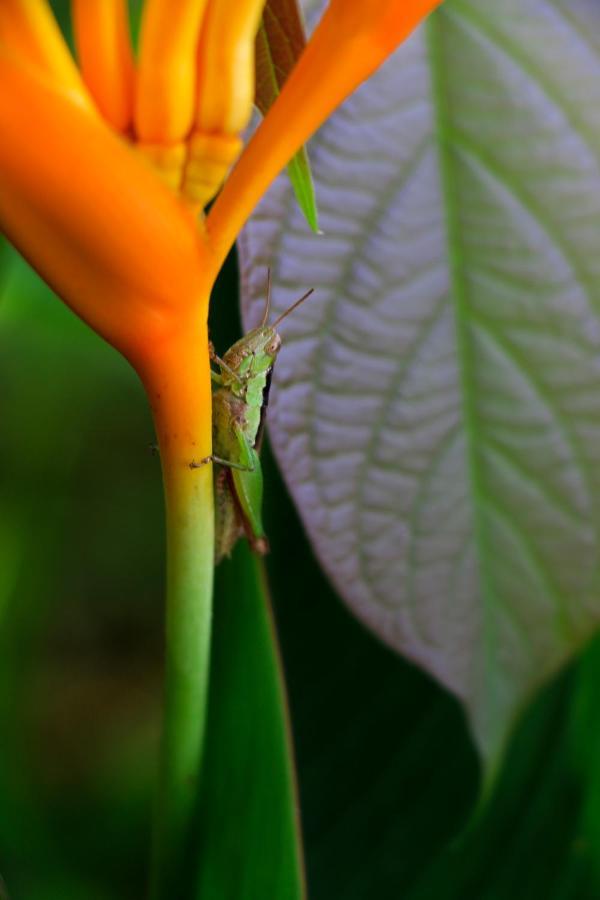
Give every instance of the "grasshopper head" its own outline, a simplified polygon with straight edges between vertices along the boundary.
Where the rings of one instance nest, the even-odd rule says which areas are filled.
[[[270,326],[260,326],[247,334],[233,345],[225,355],[224,362],[241,376],[250,371],[254,374],[267,371],[273,366],[281,346],[281,336]]]
[[[249,332],[231,347],[224,356],[224,361],[230,369],[238,375],[234,383],[231,378],[226,372],[222,373],[223,381],[233,389],[239,384],[239,377],[251,378],[252,376],[267,372],[273,367],[282,343],[280,335],[276,329],[280,322],[303,302],[309,296],[313,293],[313,289],[309,290],[298,300],[294,303],[271,325],[267,325],[270,309],[270,271],[266,306],[262,322],[258,327]]]

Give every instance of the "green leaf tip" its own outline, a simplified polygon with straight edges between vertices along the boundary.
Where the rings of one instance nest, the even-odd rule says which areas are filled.
[[[256,40],[256,81],[255,104],[264,116],[276,99],[284,83],[304,48],[306,40],[301,11],[296,0],[267,0]],[[303,146],[289,162],[287,169],[298,205],[313,233],[319,233],[318,216],[314,186],[307,149]]]
[[[306,219],[309,226],[314,233],[320,234],[314,185],[308,155],[306,148],[302,147],[289,164],[287,170],[297,202]]]

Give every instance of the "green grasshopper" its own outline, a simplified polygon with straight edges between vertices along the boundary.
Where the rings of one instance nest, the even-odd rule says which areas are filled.
[[[229,348],[222,359],[217,356],[211,343],[210,348],[211,360],[218,365],[220,372],[210,370],[214,385],[212,401],[213,425],[213,454],[197,463],[191,462],[192,469],[212,461],[214,465],[215,523],[215,559],[217,563],[225,556],[229,556],[238,538],[245,534],[253,550],[261,555],[268,551],[268,543],[262,520],[263,479],[259,455],[263,434],[273,367],[281,346],[281,338],[276,329],[280,322],[313,293],[313,288],[295,302],[271,325],[267,325],[271,303],[271,279],[269,270],[265,311],[260,325],[246,334]]]

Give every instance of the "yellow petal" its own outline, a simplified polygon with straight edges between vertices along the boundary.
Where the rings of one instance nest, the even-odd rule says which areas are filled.
[[[92,105],[88,94],[72,57],[46,0],[0,0],[0,44],[5,51],[17,55],[26,64],[35,69],[56,87],[70,94],[71,98],[90,109]]]
[[[197,90],[196,63],[198,41],[206,0],[145,0],[140,39],[140,50],[135,119],[136,132],[141,140],[148,143],[178,143],[186,138],[194,122]]]
[[[177,193],[181,186],[182,174],[187,156],[187,145],[183,142],[171,145],[146,143],[137,143],[137,149],[152,165],[164,184]]]
[[[251,114],[254,97],[254,42],[265,0],[238,0],[232,5],[231,0],[209,0],[199,48],[198,107],[196,118],[196,129],[202,133],[236,134],[246,126]]]
[[[242,144],[238,134],[247,124],[252,111],[254,98],[254,46],[264,0],[237,0],[233,10],[230,0],[209,0],[202,31],[198,54],[198,102],[195,131],[189,143],[189,155],[183,177],[182,194],[193,207],[201,210],[218,192],[240,151]]]
[[[126,132],[132,124],[134,95],[134,66],[129,32],[128,11],[125,0],[72,0],[72,9],[75,37],[80,66],[86,83],[102,115],[117,131]]]
[[[223,183],[233,163],[242,149],[242,139],[236,135],[204,134],[197,132],[191,138],[188,145],[188,155],[183,177],[182,192],[187,202],[198,211],[202,210],[215,195]]]

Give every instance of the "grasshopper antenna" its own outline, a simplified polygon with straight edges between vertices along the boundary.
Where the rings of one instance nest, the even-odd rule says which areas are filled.
[[[311,288],[278,317],[272,325],[271,328],[275,329],[281,322],[283,320],[300,305],[310,296],[314,293],[314,288]]]
[[[272,268],[268,267],[267,272],[267,293],[266,306],[261,323],[259,327],[264,327],[267,323],[270,314],[271,304],[271,290],[272,282],[271,269]]]

